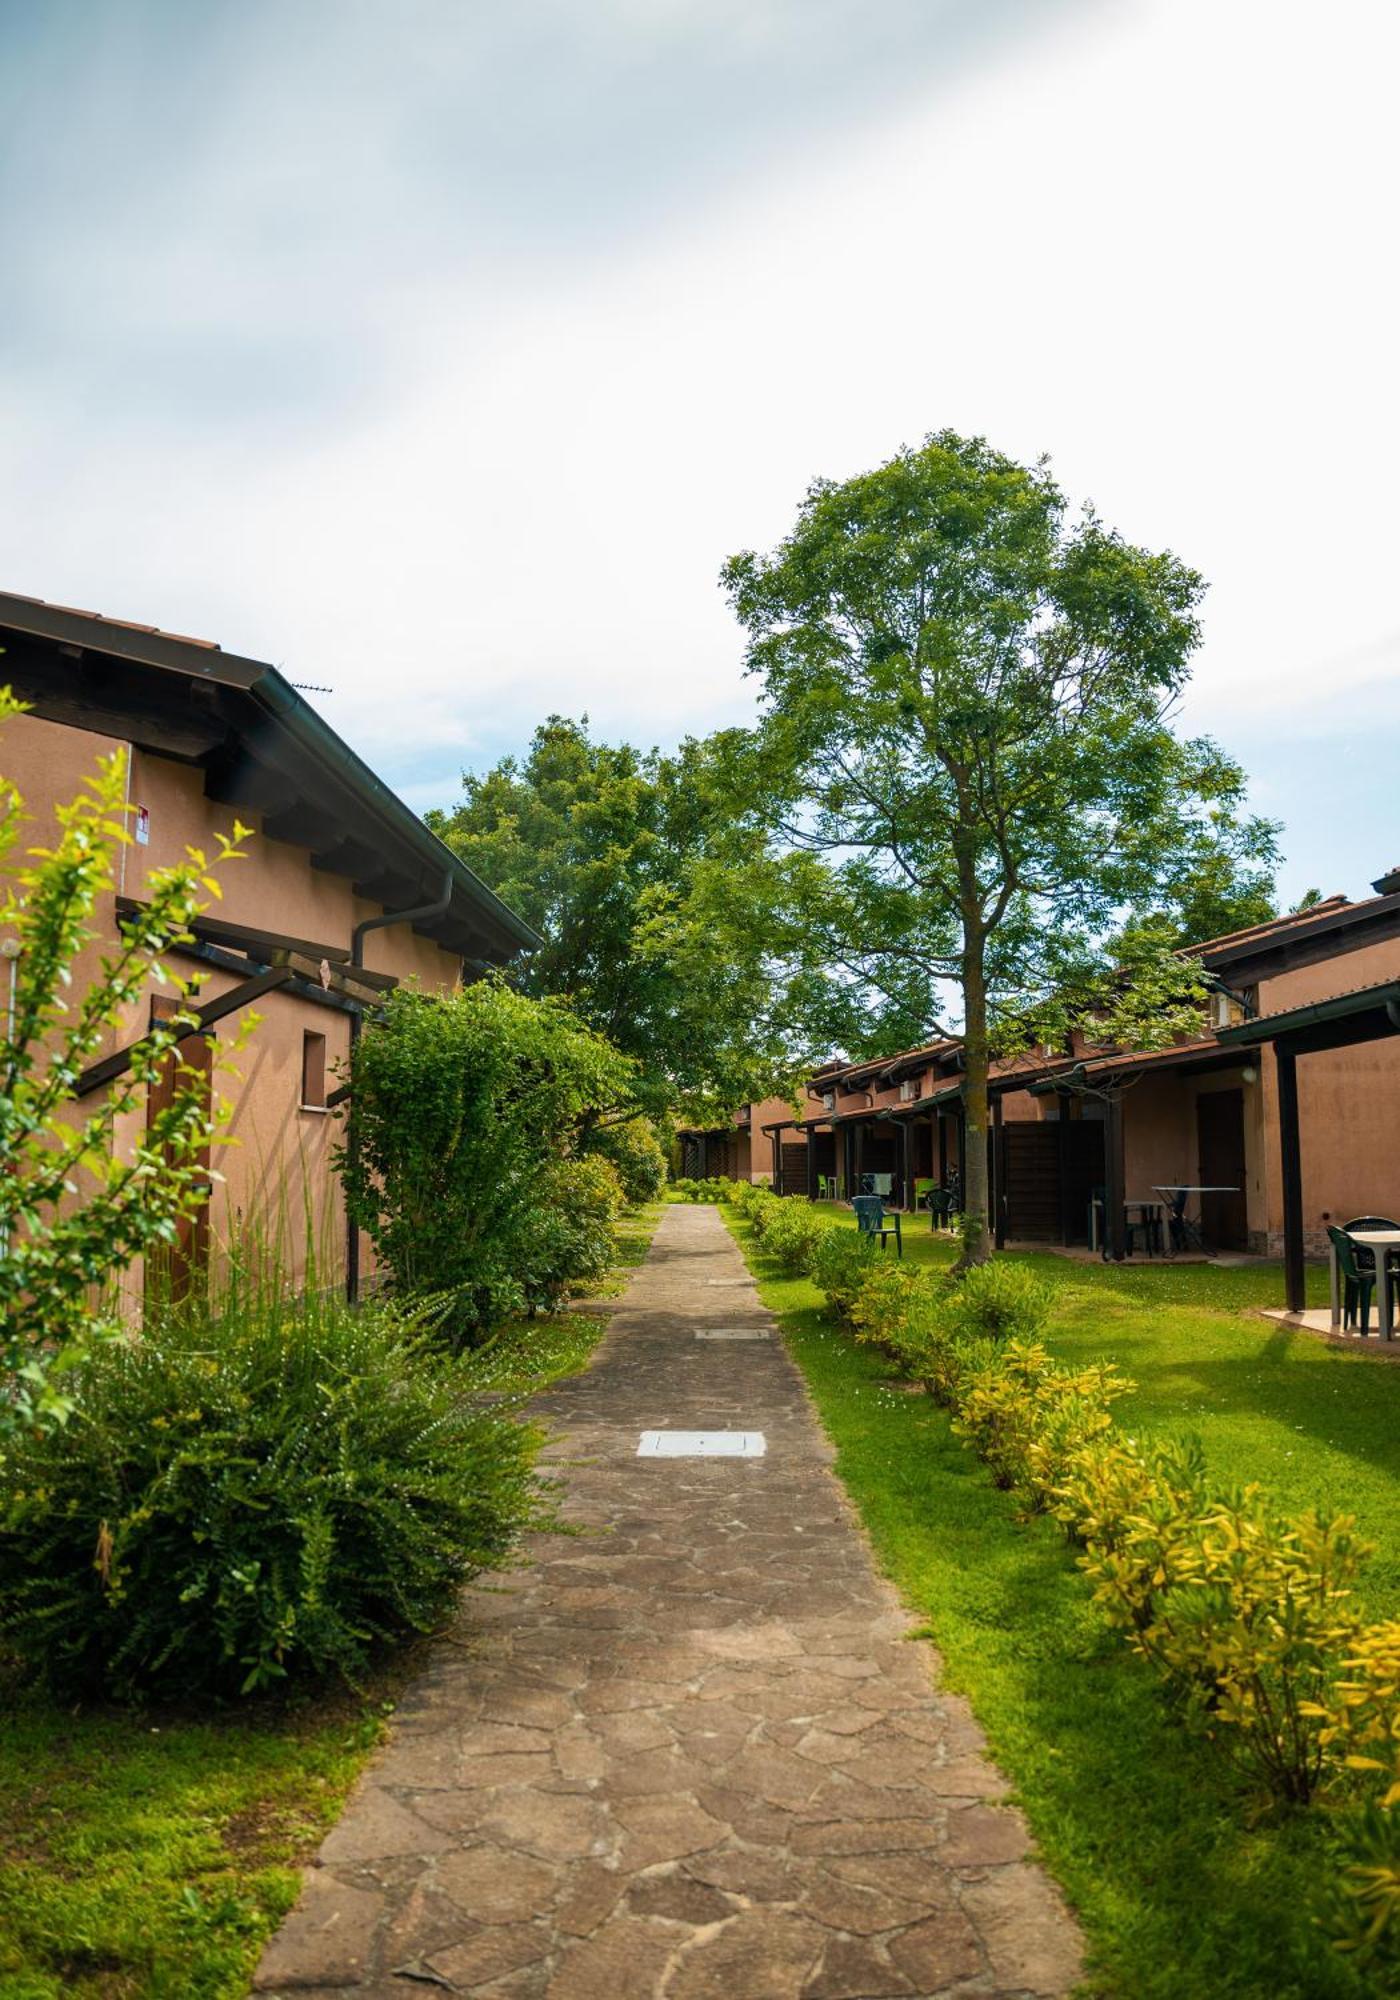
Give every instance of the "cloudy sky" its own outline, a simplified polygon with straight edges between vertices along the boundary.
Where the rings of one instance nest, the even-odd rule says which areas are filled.
[[[1215,732],[1255,773],[1255,803],[1287,822],[1285,888],[1360,891],[1400,854],[1400,682],[1393,107],[1400,15],[1383,0],[692,0],[0,0],[0,586],[216,638],[334,692],[311,699],[420,808],[452,797],[458,772],[520,746],[543,713],[587,711],[601,731],[653,743],[748,717],[753,696],[715,576],[726,554],[780,537],[813,474],[846,475],[947,424],[1025,457],[1049,451],[1063,484],[1132,538],[1174,548],[1212,581],[1188,723]]]

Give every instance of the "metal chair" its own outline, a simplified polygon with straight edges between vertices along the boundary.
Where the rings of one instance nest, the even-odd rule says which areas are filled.
[[[1376,1280],[1374,1260],[1366,1270],[1359,1265],[1356,1253],[1361,1246],[1355,1245],[1345,1230],[1329,1224],[1328,1234],[1336,1255],[1338,1267],[1344,1282],[1343,1327],[1357,1324],[1359,1315],[1359,1332],[1364,1337],[1368,1331],[1370,1302]]]
[[[851,1204],[856,1216],[859,1234],[877,1237],[882,1249],[891,1235],[896,1242],[897,1254],[902,1258],[902,1240],[899,1213],[893,1210],[887,1217],[880,1195],[855,1195]]]

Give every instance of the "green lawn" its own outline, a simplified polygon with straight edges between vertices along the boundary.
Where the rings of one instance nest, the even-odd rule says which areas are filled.
[[[243,1994],[262,1944],[295,1898],[298,1866],[313,1853],[374,1744],[415,1655],[410,1648],[357,1697],[338,1692],[298,1706],[262,1702],[222,1716],[100,1710],[61,1711],[0,1675],[0,2000],[231,2000]],[[569,1313],[506,1329],[481,1364],[483,1385],[522,1395],[583,1366],[607,1322],[604,1317]],[[620,1268],[640,1262],[662,1209],[660,1204],[623,1219]]]
[[[1029,1817],[1044,1856],[1079,1908],[1094,1958],[1089,1992],[1141,2000],[1348,2000],[1367,1989],[1327,1948],[1310,1921],[1311,1886],[1328,1867],[1326,1813],[1256,1825],[1216,1751],[1189,1736],[1170,1711],[1157,1678],[1102,1626],[1060,1534],[1046,1521],[1022,1522],[936,1407],[892,1382],[884,1362],[836,1329],[809,1281],[782,1279],[743,1224],[730,1221],[785,1329],[837,1452],[837,1468],[865,1520],[880,1560],[942,1650],[949,1683],[968,1695]],[[1125,1429],[1199,1432],[1222,1480],[1257,1478],[1291,1508],[1317,1502],[1351,1509],[1379,1550],[1367,1582],[1368,1605],[1380,1614],[1400,1607],[1400,1526],[1395,1507],[1400,1459],[1400,1365],[1342,1352],[1258,1318],[1250,1308],[1279,1299],[1278,1267],[1115,1269],[1044,1256],[1029,1259],[1060,1291],[1049,1344],[1064,1355],[1112,1356],[1140,1386],[1117,1410]],[[905,1247],[918,1261],[951,1262],[952,1248],[917,1230]]]

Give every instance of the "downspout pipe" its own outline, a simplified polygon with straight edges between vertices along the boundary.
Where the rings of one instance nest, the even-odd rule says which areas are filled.
[[[440,895],[433,901],[409,908],[388,912],[360,921],[351,933],[351,968],[363,968],[364,939],[371,932],[409,922],[419,922],[446,915],[450,907],[454,886],[454,873],[448,870]],[[346,1297],[351,1305],[357,1304],[359,1297],[359,1232],[347,1210],[346,1227]],[[348,1104],[347,1154],[352,1168],[358,1152],[354,1094]],[[349,1035],[351,1068],[360,1035],[361,1015],[358,1010],[351,1015]]]

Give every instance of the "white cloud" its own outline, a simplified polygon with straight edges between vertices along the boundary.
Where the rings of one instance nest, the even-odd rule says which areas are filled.
[[[0,582],[194,630],[333,685],[335,724],[388,766],[416,774],[415,797],[457,763],[495,751],[552,707],[648,741],[746,712],[750,696],[715,579],[721,559],[782,534],[808,478],[846,473],[945,423],[1027,456],[1048,449],[1067,488],[1132,537],[1173,547],[1212,581],[1191,721],[1250,747],[1394,670],[1391,94],[1396,18],[1364,0],[1343,0],[1323,17],[1295,0],[1131,0],[1113,7],[999,10],[1000,39],[956,53],[916,34],[919,9],[892,4],[880,14],[888,48],[907,57],[843,107],[830,71],[860,55],[862,15],[840,0],[805,18],[778,0],[761,10],[617,0],[600,22],[587,10],[535,9],[535,24],[578,36],[581,71],[599,94],[523,203],[518,152],[489,146],[452,172],[466,222],[452,230],[431,147],[416,152],[408,98],[371,115],[357,152],[357,43],[332,62],[326,90],[298,129],[289,91],[266,111],[242,160],[222,118],[219,149],[190,189],[108,244],[115,348],[134,336],[149,362],[126,406],[99,369],[84,401],[82,372],[29,354],[0,446],[11,514]],[[781,97],[785,50],[814,91],[806,121],[775,111],[776,145],[723,92],[756,73]],[[441,104],[423,79],[466,58],[449,16],[427,10],[439,41],[410,71],[429,119]],[[688,123],[685,148],[628,92],[652,89]],[[116,282],[128,250],[152,289]],[[38,266],[51,285],[62,267],[62,237]],[[549,73],[540,89],[563,104],[567,79]],[[695,150],[711,92],[713,140]],[[942,18],[950,49],[966,10]]]

